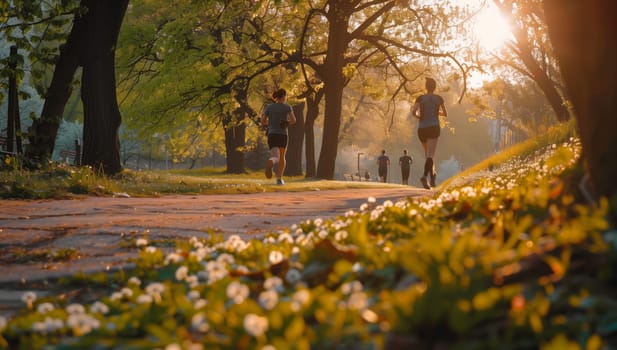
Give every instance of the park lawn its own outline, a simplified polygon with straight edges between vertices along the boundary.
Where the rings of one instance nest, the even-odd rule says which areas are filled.
[[[309,179],[302,177],[284,177],[286,186],[277,186],[274,179],[266,179],[262,172],[251,171],[244,174],[226,174],[222,168],[209,168],[185,170],[171,170],[141,171],[125,170],[119,174],[109,177],[98,174],[88,167],[77,168],[63,164],[53,164],[50,168],[38,171],[30,171],[18,169],[4,170],[0,171],[0,198],[9,199],[56,199],[77,198],[85,196],[118,196],[147,197],[174,194],[219,194],[252,193],[282,191],[306,191],[339,189],[396,187],[400,185],[372,182],[345,181]]]
[[[65,282],[82,292],[42,296],[25,292],[23,309],[11,318],[0,319],[0,348],[55,349],[353,349],[612,349],[617,347],[617,228],[608,220],[610,209],[606,199],[590,205],[576,187],[582,175],[580,140],[565,133],[562,138],[536,146],[532,152],[511,153],[505,162],[493,162],[477,176],[465,175],[468,182],[452,181],[433,196],[379,204],[370,198],[359,208],[333,220],[311,219],[258,239],[244,240],[236,235],[226,239],[216,235],[177,242],[174,250],[148,239],[146,234],[131,245],[139,252],[134,269],[111,274],[77,275]]]

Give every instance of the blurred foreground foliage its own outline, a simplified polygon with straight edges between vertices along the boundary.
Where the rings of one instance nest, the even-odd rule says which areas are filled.
[[[144,237],[135,241],[134,247],[140,251],[133,270],[98,276],[77,276],[74,285],[97,285],[97,296],[69,297],[65,294],[40,298],[32,293],[24,293],[24,309],[10,318],[0,318],[0,348],[33,349],[346,349],[579,349],[592,350],[617,348],[617,231],[610,221],[608,200],[588,204],[578,186],[583,174],[578,140],[572,137],[498,163],[468,183],[448,185],[433,197],[378,203],[371,197],[361,207],[333,220],[312,219],[259,239],[245,240],[238,236],[208,236],[177,243],[171,252]]]

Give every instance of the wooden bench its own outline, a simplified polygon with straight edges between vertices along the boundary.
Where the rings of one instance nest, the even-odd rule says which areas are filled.
[[[59,155],[62,160],[69,164],[73,164],[78,165],[75,159],[76,155],[76,153],[77,152],[64,149],[65,150],[60,150]]]

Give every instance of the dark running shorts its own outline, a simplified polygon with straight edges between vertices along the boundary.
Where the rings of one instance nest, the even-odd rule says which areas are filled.
[[[268,137],[268,145],[270,149],[275,148],[273,147],[286,148],[287,146],[288,140],[288,136],[283,134],[269,134]]]
[[[440,136],[440,126],[430,126],[432,127],[420,128],[418,130],[418,136],[421,142],[423,143],[427,141],[428,139],[437,138]]]

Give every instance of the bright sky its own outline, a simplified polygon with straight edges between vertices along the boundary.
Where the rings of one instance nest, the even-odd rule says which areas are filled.
[[[499,10],[495,6],[492,1],[488,1],[486,6],[480,13],[476,21],[474,31],[479,40],[482,47],[487,50],[493,50],[501,48],[512,36],[508,23],[501,14]]]
[[[512,34],[507,20],[502,16],[500,12],[491,0],[486,0],[484,7],[478,15],[474,27],[474,34],[477,38],[482,49],[488,52],[495,51],[501,49],[508,41],[512,39]],[[488,80],[492,78],[490,75],[483,74],[475,72],[470,75],[468,82],[471,88],[476,88],[481,86],[484,80]],[[481,5],[484,0],[460,0],[462,3],[477,7]]]

